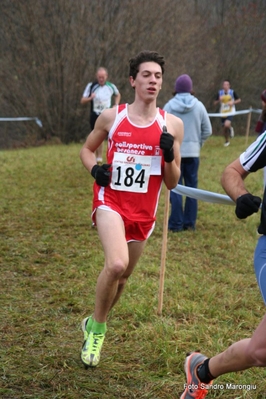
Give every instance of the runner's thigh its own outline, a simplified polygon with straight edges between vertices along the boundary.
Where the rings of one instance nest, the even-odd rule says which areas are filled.
[[[125,234],[124,224],[122,219],[120,215],[116,212],[107,210],[97,209],[96,214],[96,219],[99,236],[104,250],[106,260],[112,262],[119,259],[124,262],[128,263],[128,249]]]

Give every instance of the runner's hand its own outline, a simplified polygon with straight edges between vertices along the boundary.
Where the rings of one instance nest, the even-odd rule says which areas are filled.
[[[104,164],[102,165],[94,165],[91,171],[91,174],[94,178],[99,186],[105,187],[109,185],[111,172],[110,171],[111,164]]]
[[[257,196],[253,196],[252,194],[248,193],[237,198],[236,203],[235,213],[238,218],[240,219],[244,219],[253,214],[254,213],[258,212],[261,202],[261,198]]]
[[[173,161],[174,159],[174,151],[173,146],[174,142],[174,138],[171,134],[167,132],[167,129],[165,125],[163,128],[163,131],[160,138],[160,147],[163,151],[164,158],[165,162],[169,163]]]

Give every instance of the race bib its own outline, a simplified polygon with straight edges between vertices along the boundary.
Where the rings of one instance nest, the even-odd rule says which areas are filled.
[[[152,156],[144,156],[121,153],[115,152],[112,165],[112,169],[111,188],[115,190],[142,193],[146,193],[148,189],[148,185],[151,172]]]
[[[102,113],[104,111],[102,110],[108,109],[110,105],[110,101],[106,100],[107,101],[97,99],[97,97],[96,96],[93,100],[93,111],[98,114]]]
[[[232,110],[232,106],[228,104],[232,99],[231,95],[229,94],[225,94],[221,96],[221,101],[222,99],[220,112],[222,113],[231,112]]]
[[[155,156],[157,155],[153,156],[152,155],[151,166],[151,175],[161,175],[161,156]]]
[[[224,113],[229,112],[233,109],[232,108],[230,105],[226,104],[221,104],[221,113]]]

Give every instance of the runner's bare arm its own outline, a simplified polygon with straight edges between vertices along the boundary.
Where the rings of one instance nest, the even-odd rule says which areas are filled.
[[[235,201],[240,196],[249,192],[247,190],[245,187],[244,180],[247,176],[249,173],[244,170],[240,162],[239,158],[238,158],[226,167],[223,173],[221,178],[221,182],[222,186],[228,195]]]
[[[167,114],[166,118],[167,132],[173,135],[174,139],[174,144],[173,148],[174,152],[174,160],[169,163],[165,162],[164,169],[164,181],[168,189],[174,188],[178,183],[180,176],[181,171],[180,169],[181,159],[180,148],[183,138],[184,134],[184,130],[183,123],[181,119],[171,114]]]
[[[92,167],[97,163],[95,153],[96,150],[104,140],[107,136],[110,129],[114,121],[116,113],[116,109],[114,108],[103,111],[101,115],[97,118],[94,129],[88,136],[80,152],[80,157],[83,164],[88,171],[91,172]]]
[[[260,208],[261,202],[261,198],[250,193],[247,190],[244,183],[244,180],[249,173],[245,171],[240,162],[239,158],[228,165],[223,173],[221,181],[223,187],[229,196],[235,201],[236,205],[235,212],[236,216],[240,219],[244,219],[253,214],[258,212]]]
[[[119,93],[116,95],[114,95],[114,103],[113,107],[116,107],[118,104],[119,106],[119,104],[121,100],[121,94]]]

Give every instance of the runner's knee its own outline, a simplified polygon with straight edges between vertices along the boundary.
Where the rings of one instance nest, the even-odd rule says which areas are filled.
[[[121,259],[118,259],[107,265],[106,266],[106,271],[109,276],[110,277],[115,280],[120,279],[121,279],[122,274],[123,275],[127,268],[127,263]]]

